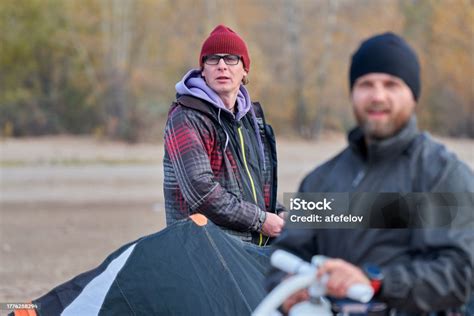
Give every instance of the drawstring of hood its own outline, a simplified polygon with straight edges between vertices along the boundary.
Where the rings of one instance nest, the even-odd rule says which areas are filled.
[[[222,126],[221,120],[220,119],[221,111],[225,111],[232,115],[238,122],[250,111],[259,148],[259,154],[263,163],[264,171],[266,167],[263,144],[259,130],[260,130],[249,94],[246,88],[242,85],[240,85],[237,97],[237,111],[235,115],[225,106],[222,100],[215,91],[210,88],[202,77],[200,69],[192,69],[175,86],[177,93],[181,95],[190,95],[203,100],[211,104],[218,109],[218,123]],[[224,131],[226,135],[226,140],[224,150],[226,149],[229,141],[229,136],[224,127]]]
[[[229,141],[229,137],[227,132],[224,128],[224,132],[226,136],[225,147],[224,145],[224,150],[226,149]],[[222,125],[221,120],[220,120],[221,108],[219,108],[218,111],[218,121],[220,125]]]

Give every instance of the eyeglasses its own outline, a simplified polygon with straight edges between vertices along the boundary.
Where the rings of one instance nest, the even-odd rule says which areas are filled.
[[[229,55],[212,55],[204,56],[203,59],[204,63],[208,64],[209,65],[215,65],[219,64],[220,60],[223,59],[226,65],[236,65],[240,62],[241,57],[237,55],[227,54]]]

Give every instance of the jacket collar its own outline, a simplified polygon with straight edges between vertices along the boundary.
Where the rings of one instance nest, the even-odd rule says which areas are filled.
[[[350,131],[348,135],[349,147],[358,154],[370,162],[375,162],[384,159],[386,159],[400,155],[403,151],[407,149],[409,145],[419,133],[417,126],[417,120],[415,115],[412,116],[407,123],[398,133],[391,137],[386,139],[374,142],[368,146],[366,146],[362,129],[357,127]]]
[[[190,108],[201,112],[207,115],[216,121],[220,125],[222,125],[220,117],[221,112],[219,108],[217,115],[210,105],[205,101],[194,96],[188,95],[179,95],[173,104],[171,108],[169,113],[174,110],[174,109],[178,104],[182,106]],[[252,103],[250,108],[251,118],[252,123],[254,127],[256,139],[257,139],[259,147],[258,149],[261,159],[263,163],[263,168],[265,171],[266,167],[264,152],[264,148],[260,133],[260,129],[258,125],[257,120],[256,114],[254,108],[255,105]],[[261,107],[259,103],[257,103],[258,113],[261,114],[263,113]],[[229,135],[225,131],[226,137],[226,148],[229,139]],[[236,119],[233,115],[231,119]],[[261,118],[264,115],[260,115]]]
[[[216,116],[214,111],[212,109],[208,102],[194,96],[188,95],[179,95],[181,96],[177,96],[176,103],[188,108],[194,109],[214,118]]]

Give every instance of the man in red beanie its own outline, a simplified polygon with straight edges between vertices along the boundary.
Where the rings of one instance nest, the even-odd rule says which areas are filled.
[[[218,25],[204,42],[199,57],[200,69],[191,69],[176,86],[177,100],[171,105],[165,130],[164,187],[166,218],[168,225],[195,213],[201,213],[221,228],[244,241],[263,246],[267,245],[270,238],[278,236],[284,223],[282,216],[284,209],[276,200],[277,186],[277,171],[274,135],[270,126],[266,124],[261,106],[257,103],[252,103],[248,91],[244,86],[248,81],[247,77],[250,69],[250,59],[246,44],[238,34],[224,25]]]

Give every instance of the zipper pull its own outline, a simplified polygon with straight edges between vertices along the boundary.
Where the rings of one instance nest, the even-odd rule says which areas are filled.
[[[361,182],[363,179],[365,175],[365,170],[360,170],[354,179],[352,183],[353,188],[354,187],[357,187]]]

